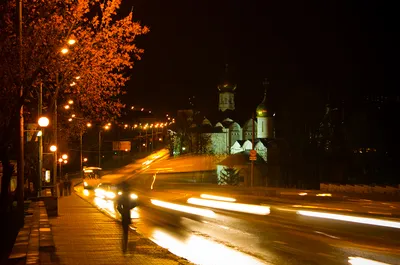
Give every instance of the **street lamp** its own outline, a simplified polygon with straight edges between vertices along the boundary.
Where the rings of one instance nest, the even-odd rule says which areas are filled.
[[[69,39],[68,42],[69,45],[72,45],[76,43],[76,40],[74,39]]]
[[[49,125],[49,119],[46,117],[41,117],[38,119],[38,123],[39,125],[42,129],[38,132],[37,136],[39,137],[38,142],[39,140],[39,166],[38,164],[39,173],[38,177],[39,177],[37,188],[38,194],[39,197],[41,194],[41,187],[43,176],[42,177],[43,158],[43,134],[42,130]]]
[[[68,160],[68,155],[67,154],[63,154],[62,157],[62,159],[66,160],[67,158]]]
[[[102,130],[100,127],[99,134],[99,156],[98,167],[101,167],[101,136]],[[111,123],[109,123],[103,127],[104,129],[105,130],[109,130],[111,125]]]
[[[56,173],[57,175],[56,171],[57,169],[56,165],[54,169],[53,167],[53,196],[57,196],[56,183]],[[50,151],[54,153],[54,164],[57,165],[57,146],[55,145],[51,145],[50,147]]]
[[[49,119],[46,117],[40,117],[38,120],[38,122],[39,126],[43,128],[43,127],[47,127],[49,124]]]
[[[59,175],[61,179],[62,176],[62,166],[63,164],[67,164],[68,162],[67,157],[69,157],[65,154],[61,157],[63,158],[59,158],[58,161],[60,163],[59,168]]]

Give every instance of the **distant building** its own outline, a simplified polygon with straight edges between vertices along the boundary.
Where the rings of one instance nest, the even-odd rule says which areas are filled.
[[[236,115],[235,102],[235,93],[237,85],[229,78],[228,65],[226,65],[224,76],[221,82],[217,87],[219,95],[218,110],[217,116],[220,120],[214,124],[206,117],[196,118],[193,110],[184,110],[178,111],[178,119],[180,122],[190,126],[190,136],[187,144],[190,151],[196,153],[211,153],[217,155],[223,155],[236,154],[242,152],[246,152],[252,149],[252,140],[254,132],[254,148],[263,160],[267,162],[267,149],[270,141],[275,140],[275,133],[273,120],[275,116],[268,110],[267,103],[267,93],[268,81],[263,82],[265,89],[264,96],[262,101],[255,109],[256,115],[256,119],[250,118],[242,124],[235,120]]]

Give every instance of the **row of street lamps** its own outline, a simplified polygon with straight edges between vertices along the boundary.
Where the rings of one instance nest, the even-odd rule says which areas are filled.
[[[43,166],[43,143],[44,129],[48,126],[50,122],[47,117],[42,116],[42,85],[41,83],[39,92],[38,117],[39,115],[38,124],[41,128],[37,135],[39,138],[39,169],[38,192],[38,196],[41,196],[42,184],[43,174],[42,170]],[[54,97],[54,115],[53,128],[54,132],[53,139],[54,144],[50,146],[50,151],[54,154],[53,173],[53,184],[52,182],[53,190],[53,195],[56,195],[57,165],[57,92]],[[60,51],[63,55],[69,52],[69,50],[67,47],[63,47]],[[69,39],[67,42],[68,45],[74,45],[77,41],[74,39]],[[63,159],[63,164],[69,162],[63,158],[59,159]],[[58,76],[56,80],[58,86]],[[63,157],[67,157],[66,153]]]

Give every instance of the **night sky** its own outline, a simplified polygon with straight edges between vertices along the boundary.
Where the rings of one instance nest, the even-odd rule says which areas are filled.
[[[220,82],[226,62],[238,85],[236,99],[237,109],[249,114],[262,99],[263,91],[262,81],[266,76],[270,81],[269,97],[274,109],[279,110],[283,108],[317,110],[326,103],[329,94],[331,98],[346,98],[350,96],[358,96],[374,92],[381,93],[390,93],[390,78],[394,73],[394,68],[388,67],[394,60],[395,18],[394,14],[395,8],[388,5],[387,1],[267,1],[252,1],[222,0],[204,1],[177,0],[173,1],[153,0],[123,0],[123,11],[128,11],[133,7],[135,19],[150,27],[150,33],[139,38],[137,44],[145,50],[142,61],[137,62],[133,70],[132,79],[128,84],[128,96],[124,98],[128,104],[139,104],[150,108],[156,113],[173,111],[187,106],[188,96],[196,95],[199,109],[216,111],[218,96],[216,85]]]

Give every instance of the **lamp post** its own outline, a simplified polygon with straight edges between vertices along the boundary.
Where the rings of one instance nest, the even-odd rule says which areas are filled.
[[[98,149],[99,157],[98,166],[100,169],[101,165],[101,145],[102,141],[101,136],[102,130],[100,127],[99,134],[99,151]],[[106,125],[102,128],[104,128],[104,130],[109,130],[110,128],[110,124]]]
[[[86,162],[87,160],[86,158],[86,161],[84,161],[83,156],[83,133],[81,130],[80,135],[80,167],[81,177],[84,177],[82,176],[83,172],[82,170],[83,168],[83,162]],[[87,123],[86,125],[89,129],[92,125],[91,123]]]
[[[55,144],[57,145],[58,139],[57,133],[58,129],[58,121],[57,119],[58,113],[57,107],[58,109],[57,101],[58,93],[60,86],[60,82],[58,72],[56,75],[56,91],[54,95],[54,99],[53,102],[54,106],[53,121],[53,136]],[[55,148],[54,154],[53,173],[54,177],[53,179],[54,191],[54,195],[56,195],[56,189],[57,169],[57,148]],[[68,47],[63,47],[60,51],[63,55],[67,54],[69,51]],[[72,39],[68,40],[68,45],[74,45],[76,42],[76,40]]]
[[[54,153],[54,162],[56,166],[54,170],[54,166],[53,169],[53,196],[55,196],[57,195],[56,184],[56,179],[57,173],[56,175],[57,167],[57,146],[55,145],[51,145],[50,147],[50,151]]]
[[[38,164],[39,170],[39,176],[37,189],[38,195],[38,197],[41,196],[41,187],[43,176],[42,176],[43,152],[43,146],[44,128],[47,127],[49,124],[49,119],[46,117],[41,117],[38,119],[38,123],[39,125],[42,129],[39,131],[41,134],[38,140],[39,142],[39,166]],[[39,99],[40,101],[40,105],[41,103],[41,99]],[[40,110],[40,115],[41,113],[41,108]],[[41,86],[40,89],[41,91]]]
[[[58,159],[58,161],[60,164],[59,169],[59,173],[61,179],[62,173],[62,166],[63,164],[67,164],[68,162],[68,155],[66,154],[64,154],[61,156],[62,157]]]
[[[81,130],[80,135],[80,174],[82,178],[83,160],[83,133]]]

